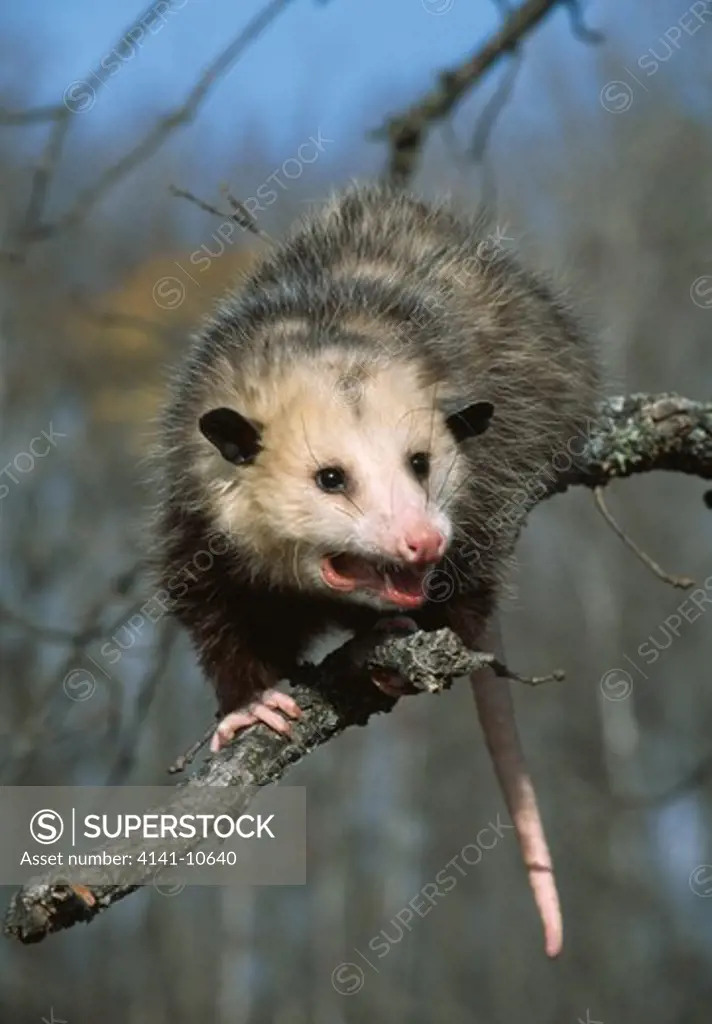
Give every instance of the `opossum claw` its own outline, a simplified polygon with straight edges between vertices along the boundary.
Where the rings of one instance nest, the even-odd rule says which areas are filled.
[[[251,702],[246,708],[231,712],[220,721],[212,738],[210,748],[212,753],[217,753],[233,739],[237,732],[260,722],[267,725],[280,735],[291,736],[291,725],[279,712],[283,713],[294,719],[299,718],[303,712],[291,696],[276,690],[266,690],[261,695],[259,700]]]

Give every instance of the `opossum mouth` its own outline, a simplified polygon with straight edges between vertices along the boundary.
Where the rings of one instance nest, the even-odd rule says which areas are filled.
[[[413,608],[421,606],[426,599],[425,584],[425,577],[432,567],[429,565],[417,567],[399,565],[395,563],[376,563],[363,557],[347,554],[339,554],[323,558],[321,571],[324,582],[331,588],[345,593],[360,589],[368,590],[395,605],[405,608]]]

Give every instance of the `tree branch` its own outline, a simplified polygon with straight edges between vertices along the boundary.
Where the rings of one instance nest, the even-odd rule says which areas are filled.
[[[557,490],[562,491],[573,485],[581,485],[591,488],[603,486],[618,478],[627,478],[636,474],[660,470],[680,472],[712,480],[712,403],[692,400],[673,393],[655,395],[638,394],[610,399],[601,403],[599,415],[579,464],[563,477]]]
[[[529,678],[517,676],[491,654],[470,652],[452,632],[446,629],[431,633],[418,632],[404,637],[383,637],[382,633],[355,638],[318,665],[301,668],[294,676],[294,695],[304,713],[294,725],[292,739],[284,739],[262,724],[243,733],[238,742],[210,759],[187,784],[176,787],[176,801],[161,810],[175,813],[175,804],[182,805],[189,791],[212,786],[233,788],[225,812],[243,810],[256,789],[278,781],[293,764],[352,725],[365,725],[374,713],[390,711],[397,702],[369,683],[364,684],[363,671],[379,668],[401,672],[412,683],[414,691],[436,692],[449,687],[454,679],[490,664],[496,674],[535,685],[556,677]],[[80,921],[87,921],[139,888],[140,884],[76,885],[57,880],[56,872],[38,878],[15,893],[5,919],[5,934],[31,944]],[[144,841],[123,840],[99,848],[112,853],[137,855],[146,845]],[[195,838],[164,843],[158,848],[172,850],[178,858],[198,844]],[[149,884],[155,879],[155,867],[146,864],[143,884]]]
[[[239,740],[207,761],[186,784],[175,789],[179,801],[191,787],[208,785],[234,788],[234,806],[243,806],[251,791],[278,781],[291,766],[350,726],[364,726],[375,713],[391,711],[396,701],[365,680],[376,668],[394,671],[410,681],[414,692],[436,692],[448,688],[454,680],[488,664],[499,675],[533,685],[562,676],[559,672],[547,677],[527,678],[513,672],[490,654],[471,652],[449,629],[431,633],[419,632],[383,640],[383,633],[357,637],[328,657],[320,666],[306,666],[294,672],[295,697],[304,712],[294,725],[292,740],[281,737],[260,724],[241,734]],[[594,489],[616,479],[656,470],[674,470],[712,480],[712,405],[669,394],[613,398],[601,404],[600,415],[577,455],[578,465],[570,471],[557,490],[578,484]],[[90,919],[141,886],[132,884],[86,887],[53,882],[51,874],[33,880],[15,894],[6,915],[5,933],[25,943],[39,942],[49,934]],[[111,844],[105,850],[127,852],[126,844]],[[151,882],[151,869],[147,868],[145,885]]]
[[[203,71],[181,105],[159,118],[140,140],[79,193],[72,205],[53,222],[42,221],[41,216],[50,184],[58,165],[74,111],[65,103],[18,112],[0,108],[0,125],[14,126],[45,121],[53,122],[49,140],[33,177],[30,200],[20,236],[20,251],[9,256],[20,259],[25,246],[33,242],[42,241],[81,222],[115,185],[155,153],[175,130],[192,122],[215,85],[232,67],[247,49],[294,0],[269,0],[265,7],[254,16],[237,36],[233,38]],[[101,81],[101,66],[88,77]],[[138,24],[154,7],[153,2],[134,24]],[[128,28],[120,39],[129,34]]]
[[[403,185],[413,176],[428,133],[433,124],[449,116],[475,83],[504,56],[512,54],[524,38],[557,6],[565,0],[527,0],[521,6],[507,15],[500,27],[484,45],[461,64],[441,72],[437,86],[403,113],[389,118],[371,137],[389,139],[391,150],[386,177],[396,184]]]

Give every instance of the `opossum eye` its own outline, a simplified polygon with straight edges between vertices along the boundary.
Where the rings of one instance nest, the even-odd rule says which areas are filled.
[[[199,428],[204,435],[220,452],[227,461],[236,464],[242,464],[252,462],[261,448],[259,431],[255,425],[234,410],[227,408],[217,408],[206,413],[199,419]]]
[[[430,470],[430,455],[426,452],[417,452],[409,457],[409,464],[415,476],[420,480],[427,478]]]
[[[344,470],[339,467],[326,467],[317,471],[315,475],[315,480],[320,489],[328,493],[337,493],[345,490],[347,483],[347,476]]]
[[[482,434],[488,427],[495,408],[492,403],[487,401],[479,401],[448,417],[446,423],[454,438],[458,442]]]

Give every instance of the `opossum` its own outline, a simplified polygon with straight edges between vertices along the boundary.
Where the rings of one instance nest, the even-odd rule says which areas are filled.
[[[223,299],[198,335],[173,384],[161,428],[160,449],[162,488],[156,533],[160,577],[216,689],[221,716],[211,747],[217,751],[241,729],[260,720],[285,735],[301,710],[290,696],[277,690],[314,639],[331,627],[358,631],[403,613],[419,628],[449,626],[471,647],[484,649],[495,635],[499,588],[526,513],[580,453],[597,397],[598,375],[594,346],[555,291],[488,236],[481,220],[458,217],[446,203],[431,204],[386,187],[353,185],[307,215],[283,242],[264,254],[240,286]],[[472,681],[483,729],[517,834],[544,926],[547,954],[557,956],[562,945],[562,924],[551,862],[532,786],[521,754],[507,683],[482,671]],[[381,686],[398,693],[398,680],[375,679]]]

